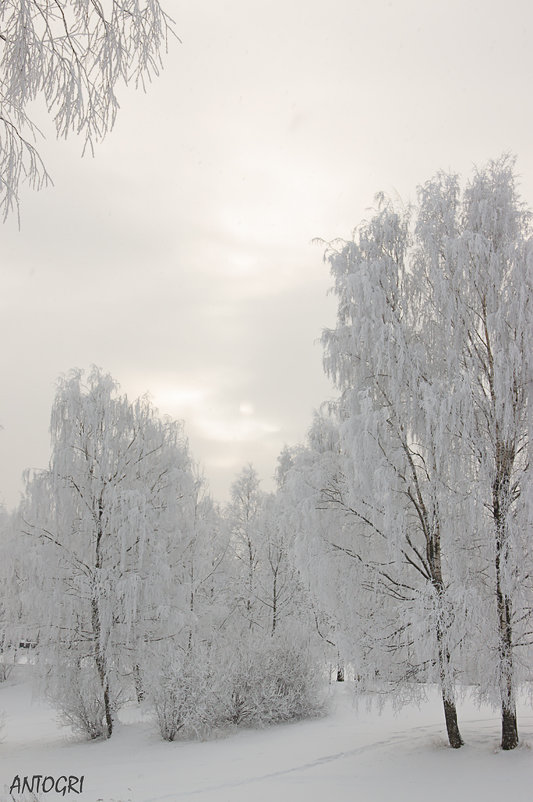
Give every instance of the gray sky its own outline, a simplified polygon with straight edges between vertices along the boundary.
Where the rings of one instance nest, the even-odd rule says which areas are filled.
[[[314,408],[335,393],[322,373],[319,338],[322,328],[334,323],[335,305],[321,248],[311,241],[349,235],[381,189],[407,202],[415,196],[416,186],[442,167],[468,175],[472,167],[509,150],[517,155],[523,198],[533,204],[532,104],[531,99],[533,6],[529,0],[401,0],[193,0],[167,0],[166,8],[175,19],[182,44],[172,43],[163,73],[145,95],[132,89],[121,93],[121,109],[115,129],[92,158],[80,159],[80,141],[55,142],[50,125],[40,149],[55,182],[54,188],[35,194],[24,192],[21,232],[12,218],[2,230],[1,287],[0,495],[9,508],[18,502],[25,467],[46,467],[49,455],[48,421],[58,374],[95,363],[111,373],[131,399],[149,390],[160,411],[185,420],[193,454],[203,465],[215,496],[224,501],[236,472],[247,462],[253,462],[269,490],[277,456],[284,444],[303,440]]]

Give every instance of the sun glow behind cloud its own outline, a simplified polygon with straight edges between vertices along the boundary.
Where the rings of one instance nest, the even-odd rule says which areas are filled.
[[[184,421],[186,435],[189,439],[193,456],[206,466],[218,498],[223,498],[236,472],[248,461],[271,462],[275,459],[283,444],[282,426],[274,417],[264,414],[250,398],[239,396],[240,377],[236,374],[223,381],[216,373],[205,377],[204,384],[194,375],[168,376],[158,382],[154,375],[152,400],[161,414]]]
[[[189,440],[192,454],[208,472],[211,489],[219,500],[224,500],[235,475],[244,464],[251,461],[265,474],[265,489],[269,489],[271,468],[285,441],[282,425],[273,418],[257,410],[256,405],[247,398],[239,401],[238,389],[228,393],[227,384],[218,381],[216,376],[210,376],[211,388],[196,381],[194,376],[184,377],[180,380],[167,378],[157,384],[154,376],[154,391],[149,395],[161,414],[184,420],[186,436]],[[234,385],[239,385],[239,378],[234,376]]]
[[[265,420],[260,420],[250,416],[233,418],[226,416],[222,418],[196,418],[195,424],[205,437],[211,441],[226,443],[241,442],[254,442],[280,432],[280,426]]]
[[[219,397],[216,392],[209,391],[205,388],[188,385],[158,386],[151,394],[152,401],[161,413],[176,418],[184,418],[188,430],[199,433],[206,440],[224,443],[241,442],[252,442],[279,432],[281,427],[272,421],[256,417],[253,403],[244,401],[237,405],[229,405]]]

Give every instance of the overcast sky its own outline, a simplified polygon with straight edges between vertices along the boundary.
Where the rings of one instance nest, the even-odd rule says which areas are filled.
[[[91,158],[82,158],[80,141],[55,142],[51,125],[40,148],[56,185],[51,190],[23,194],[21,231],[13,218],[3,227],[1,265],[0,495],[9,508],[18,503],[24,468],[46,467],[49,456],[49,416],[57,377],[71,368],[96,364],[111,373],[131,399],[148,391],[161,412],[184,419],[193,454],[202,463],[215,497],[224,501],[237,471],[252,461],[269,490],[280,448],[303,440],[315,407],[335,393],[321,370],[320,331],[335,321],[335,300],[326,294],[331,282],[316,238],[347,237],[367,212],[378,189],[407,201],[415,198],[416,186],[441,168],[464,173],[507,150],[516,154],[523,198],[533,206],[532,100],[533,58],[533,5],[530,0],[201,0],[165,0],[183,44],[172,43],[162,74],[146,93],[123,90],[117,127]]]

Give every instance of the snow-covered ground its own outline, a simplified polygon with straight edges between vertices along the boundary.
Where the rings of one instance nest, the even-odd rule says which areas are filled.
[[[325,718],[257,730],[243,730],[206,742],[162,742],[152,721],[133,708],[124,712],[111,741],[87,742],[56,722],[54,712],[45,704],[33,698],[20,665],[18,674],[0,686],[0,710],[5,711],[0,751],[0,801],[7,802],[14,775],[84,776],[83,794],[61,796],[54,793],[40,794],[39,800],[78,799],[88,802],[164,802],[188,799],[204,802],[315,802],[394,802],[435,802],[506,802],[530,802],[533,798],[533,710],[524,702],[520,707],[520,748],[507,754],[498,749],[499,723],[497,714],[488,708],[478,709],[468,698],[459,705],[461,730],[467,745],[458,751],[448,748],[437,695],[433,691],[420,707],[410,706],[395,714],[388,703],[380,714],[364,705],[353,706],[348,683],[333,687],[332,712]]]

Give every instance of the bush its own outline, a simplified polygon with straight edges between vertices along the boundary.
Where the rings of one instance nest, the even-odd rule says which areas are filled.
[[[74,730],[87,735],[92,739],[102,737],[106,731],[105,722],[105,713],[102,687],[95,667],[89,659],[78,663],[70,663],[61,665],[47,681],[47,695],[50,701],[59,713],[59,717],[62,722],[71,726]]]
[[[303,643],[291,642],[287,636],[259,641],[252,639],[246,642],[229,670],[228,683],[228,720],[237,725],[261,726],[319,715],[324,709],[323,691],[324,678],[317,662]]]
[[[186,738],[208,737],[214,730],[229,726],[261,726],[319,715],[323,710],[324,677],[318,662],[304,645],[285,638],[269,638],[263,641],[252,635],[240,639],[240,645],[229,653],[226,643],[203,653],[190,653],[179,656],[167,653],[154,674],[150,695],[162,737],[170,742],[179,736]]]
[[[203,656],[191,653],[180,656],[168,653],[160,663],[150,688],[149,697],[155,711],[161,735],[164,740],[172,741],[178,736],[198,738],[207,736],[218,723],[218,704],[208,663]]]

